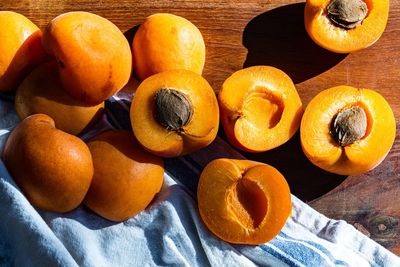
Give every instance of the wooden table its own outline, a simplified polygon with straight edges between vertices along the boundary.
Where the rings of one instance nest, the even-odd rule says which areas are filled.
[[[204,1],[200,0],[176,1],[157,1],[109,0],[92,1],[86,0],[56,0],[52,1],[36,0],[2,0],[0,4],[0,10],[13,10],[23,14],[42,28],[54,17],[66,11],[79,10],[90,11],[110,19],[126,34],[127,38],[131,40],[136,29],[146,16],[158,12],[168,12],[186,17],[199,27],[204,36],[207,49],[206,65],[204,75],[217,92],[222,83],[231,73],[244,67],[255,65],[272,65],[285,71],[294,81],[305,105],[321,90],[337,85],[345,84],[361,87],[375,89],[385,97],[393,108],[398,126],[395,144],[386,160],[376,169],[363,175],[346,177],[327,173],[313,166],[305,157],[301,151],[298,133],[291,141],[275,150],[259,154],[244,154],[250,158],[260,160],[278,167],[288,179],[293,193],[327,216],[348,221],[366,234],[400,256],[400,114],[400,16],[400,0],[391,0],[389,21],[385,32],[378,42],[369,48],[348,55],[334,54],[315,45],[308,36],[304,28],[303,21],[304,1],[285,0],[243,1]]]

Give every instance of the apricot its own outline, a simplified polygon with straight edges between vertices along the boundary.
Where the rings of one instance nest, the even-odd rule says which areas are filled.
[[[203,221],[210,231],[223,240],[232,243],[256,245],[267,242],[275,237],[283,227],[291,213],[292,207],[290,189],[285,179],[280,172],[273,167],[269,165],[257,162],[245,160],[223,159],[217,159],[209,163],[204,169],[201,174],[197,192],[199,212]]]
[[[2,29],[0,33],[0,91],[6,91],[15,89],[22,80],[34,67],[45,59],[46,55],[41,43],[42,34],[40,30],[36,25],[23,15],[10,11],[0,11],[0,25],[2,25]]]
[[[393,111],[385,99],[378,92],[368,89],[360,89],[349,86],[337,86],[321,92],[312,99],[306,109],[301,122],[300,135],[302,148],[308,159],[317,166],[329,172],[344,175],[354,175],[366,172],[374,168],[381,163],[388,153],[395,140],[396,125]]]
[[[41,209],[56,212],[67,212],[77,207],[82,201],[89,188],[93,174],[93,165],[91,155],[89,150],[85,143],[77,137],[66,133],[55,128],[54,122],[49,116],[42,114],[35,114],[24,119],[11,133],[6,142],[3,154],[3,159],[6,167],[15,181],[32,205]]]
[[[151,154],[142,148],[131,132],[119,130],[121,131],[110,131],[104,132],[89,141],[88,145],[93,158],[94,170],[93,180],[84,202],[88,207],[101,216],[112,221],[123,221],[135,215],[145,209],[162,187],[164,170],[162,159]]]
[[[193,152],[210,144],[215,138],[218,132],[219,120],[219,112],[217,100],[214,91],[206,80],[199,75],[191,71],[185,70],[171,70],[153,75],[142,82],[137,89],[131,106],[130,115],[133,132],[140,143],[149,151],[156,155],[164,157],[174,157],[187,154]]]
[[[288,141],[292,137],[299,127],[302,114],[303,113],[302,102],[292,81],[285,73],[278,69],[268,66],[255,66],[240,70],[231,75],[223,84],[218,96],[218,100],[221,113],[221,119],[224,130],[229,141],[235,147],[248,152],[260,152],[269,150],[277,147]]]
[[[57,63],[54,61],[50,61],[39,66],[29,74],[17,89],[15,99],[15,108],[18,115],[21,120],[33,114],[40,113],[49,115],[55,122],[57,128],[68,133],[76,135],[80,133],[98,119],[102,113],[104,106],[104,102],[97,105],[91,106],[73,98],[62,89],[61,83],[58,77]]]
[[[305,27],[309,35],[319,46],[336,53],[350,53],[368,47],[377,41],[384,32],[388,20],[389,6],[389,0],[307,0],[304,15]]]
[[[59,15],[49,23],[44,31],[43,38],[43,43],[46,51],[54,56],[58,63],[61,82],[65,91],[78,100],[82,101],[89,104],[99,104],[121,89],[130,80],[132,59],[129,43],[117,26],[108,20],[92,13],[78,11],[80,12],[70,12]]]
[[[197,27],[185,18],[171,14],[165,13],[159,13],[148,16],[141,25],[135,35],[132,46],[133,64],[135,70],[138,77],[142,80],[154,74],[168,70],[179,69],[184,69],[193,71],[201,75],[205,62],[205,44],[201,33]]]

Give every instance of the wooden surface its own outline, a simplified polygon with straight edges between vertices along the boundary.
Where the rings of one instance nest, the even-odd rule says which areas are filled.
[[[1,0],[0,10],[13,10],[24,14],[42,28],[54,17],[66,11],[81,10],[93,12],[111,20],[131,39],[137,27],[145,17],[157,12],[168,12],[186,17],[199,27],[205,39],[207,50],[206,66],[203,74],[217,92],[223,81],[233,72],[247,66],[256,65],[272,65],[285,71],[293,79],[305,106],[319,91],[330,87],[343,84],[375,89],[385,97],[393,108],[398,125],[400,121],[400,25],[400,0],[391,0],[389,21],[385,32],[378,42],[369,48],[347,55],[330,53],[314,44],[306,33],[303,24],[304,1],[265,0],[261,1],[155,1],[96,1],[74,0],[47,1],[37,0],[29,1]],[[400,256],[400,139],[398,126],[396,142],[386,160],[376,169],[364,175],[347,177],[330,174],[318,169],[308,162],[301,151],[298,133],[293,139],[283,146],[270,152],[258,154],[246,154],[247,157],[269,163],[279,168],[288,179],[293,193],[327,216],[346,220],[389,249]],[[139,83],[134,81],[133,87]]]

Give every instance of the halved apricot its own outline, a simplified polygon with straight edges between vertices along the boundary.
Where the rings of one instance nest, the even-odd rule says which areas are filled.
[[[119,28],[110,21],[103,17],[87,12],[77,11],[62,14],[53,19],[45,29],[43,37],[43,43],[46,50],[55,57],[59,65],[60,78],[65,91],[78,100],[82,101],[89,104],[99,104],[121,89],[126,85],[131,75],[132,59],[129,43]]]
[[[245,160],[223,159],[218,159],[209,163],[202,172],[200,178],[197,192],[199,212],[203,221],[210,231],[223,240],[231,243],[246,244],[251,244],[255,245],[267,242],[275,237],[283,227],[291,213],[292,207],[290,189],[285,179],[280,172],[273,167],[263,163]]]
[[[58,74],[57,63],[54,61],[50,61],[36,67],[24,80],[17,89],[15,97],[15,108],[18,115],[21,120],[33,114],[40,113],[49,115],[55,122],[57,128],[68,133],[76,135],[80,133],[94,122],[101,116],[104,106],[104,102],[97,105],[91,106],[73,98],[63,90]]]
[[[133,132],[140,143],[149,151],[157,155],[165,157],[173,157],[190,153],[206,146],[214,140],[218,131],[219,121],[219,112],[217,100],[214,91],[206,80],[201,76],[191,71],[185,70],[172,70],[156,74],[143,81],[137,89],[132,102],[130,114]]]
[[[138,77],[142,80],[154,74],[168,70],[179,69],[186,69],[201,74],[205,63],[205,44],[201,33],[197,27],[188,20],[182,17],[166,13],[158,13],[150,16],[141,24],[135,35],[132,46],[133,60],[133,65]]]
[[[389,0],[307,0],[304,15],[305,27],[310,37],[320,46],[333,52],[342,53],[348,53],[368,47],[377,41],[383,33],[387,24],[389,9]]]
[[[43,47],[41,43],[42,39],[42,33],[36,25],[23,15],[10,11],[0,11],[0,25],[2,25],[2,29],[0,33],[0,91],[14,90],[23,79],[25,75],[29,73],[36,65],[44,61],[46,55]]]
[[[142,148],[131,132],[121,130],[117,131],[108,131],[100,134],[87,142],[93,159],[94,171],[92,183],[86,196],[84,202],[88,207],[101,216],[112,221],[123,221],[137,214],[145,209],[160,190],[163,183],[164,168],[162,159],[151,154]]]
[[[242,150],[252,152],[258,152],[270,150],[281,145],[287,141],[292,137],[299,127],[301,118],[303,112],[301,100],[291,79],[282,71],[273,67],[267,66],[255,66],[240,70],[231,75],[224,83],[218,97],[221,114],[221,121],[228,139],[232,145]]]
[[[360,89],[349,86],[338,86],[322,91],[312,99],[306,109],[301,122],[300,134],[303,151],[310,161],[317,166],[327,171],[344,175],[354,175],[366,172],[376,167],[385,158],[394,142],[395,138],[396,125],[393,111],[385,99],[378,92],[368,89]]]

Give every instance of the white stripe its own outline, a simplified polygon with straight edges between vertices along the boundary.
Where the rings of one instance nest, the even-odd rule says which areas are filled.
[[[287,239],[278,235],[276,238],[279,239],[289,242],[295,243],[299,243],[309,248],[314,251],[318,254],[331,266],[335,266],[335,265],[328,256],[321,251],[309,244],[303,241],[299,240],[293,240]]]

